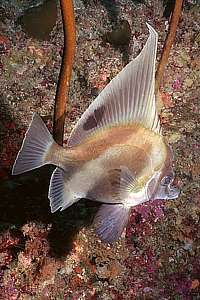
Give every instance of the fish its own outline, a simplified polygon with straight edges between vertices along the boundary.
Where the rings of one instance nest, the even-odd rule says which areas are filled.
[[[18,153],[12,169],[12,174],[17,175],[40,167],[47,164],[52,164],[56,167],[51,176],[48,196],[50,203],[51,212],[62,211],[78,201],[84,198],[100,202],[101,205],[94,219],[93,224],[97,234],[102,241],[111,244],[119,239],[127,225],[132,207],[154,199],[176,199],[179,195],[180,191],[173,183],[175,175],[173,168],[173,152],[162,134],[161,126],[156,108],[155,95],[155,68],[158,34],[148,23],[149,36],[140,54],[130,62],[114,77],[89,106],[80,118],[70,134],[66,147],[59,146],[54,140],[43,121],[37,113],[33,113],[33,117],[25,136],[21,148]]]

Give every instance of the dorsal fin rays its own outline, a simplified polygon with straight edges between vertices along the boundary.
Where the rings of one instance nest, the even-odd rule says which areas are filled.
[[[155,65],[158,36],[156,32],[151,26],[147,24],[150,34],[145,45],[140,54],[123,69],[102,91],[85,112],[80,119],[73,130],[68,141],[68,146],[74,146],[78,144],[89,135],[99,129],[119,124],[138,123],[145,127],[150,129],[159,134],[160,132],[160,125],[156,109],[154,92],[155,80]]]

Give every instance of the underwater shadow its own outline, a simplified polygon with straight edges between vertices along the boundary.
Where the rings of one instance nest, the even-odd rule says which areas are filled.
[[[25,223],[34,222],[37,227],[37,223],[46,225],[52,223],[52,227],[47,239],[49,242],[51,256],[60,257],[69,252],[73,247],[73,242],[75,237],[81,229],[83,227],[91,225],[95,214],[100,204],[82,198],[79,202],[68,208],[65,211],[52,214],[50,211],[48,196],[48,189],[51,170],[47,167],[44,167],[40,170],[36,170],[23,175],[5,180],[0,183],[0,195],[1,193],[0,209],[1,213],[0,218],[0,233],[1,233],[10,228],[15,228],[20,229]]]
[[[24,32],[30,37],[37,38],[35,39],[42,40],[49,40],[50,38],[50,34],[53,28],[56,24],[57,16],[57,1],[53,0],[45,0],[38,4],[36,3],[28,6],[31,6],[23,12],[23,15],[19,16],[17,20],[16,21],[16,25],[20,24],[21,25]]]
[[[54,256],[61,257],[72,249],[74,237],[75,237],[82,227],[91,225],[94,216],[100,204],[84,199],[75,204],[64,211],[52,214],[50,210],[48,195],[48,190],[51,174],[55,167],[51,166],[45,166],[30,172],[25,173],[21,175],[14,176],[10,175],[14,157],[15,158],[19,149],[9,148],[12,153],[10,164],[6,169],[2,164],[2,161],[7,159],[8,154],[3,152],[11,142],[8,137],[6,140],[5,136],[10,132],[10,139],[12,138],[14,131],[20,131],[24,127],[20,124],[17,124],[17,121],[12,119],[12,115],[1,97],[1,107],[0,134],[1,138],[0,143],[1,157],[0,166],[0,170],[4,175],[7,172],[6,178],[0,177],[0,234],[3,234],[7,230],[14,230],[22,235],[21,227],[25,224],[32,222],[36,224],[52,224],[51,230],[48,236],[50,251],[50,255]],[[15,128],[4,129],[5,124],[11,122],[15,124]]]
[[[93,219],[97,211],[101,204],[96,202],[91,201],[87,199],[81,199],[80,201],[68,208],[62,212],[58,212],[53,215],[53,226],[51,231],[48,236],[48,240],[50,244],[51,249],[50,250],[50,255],[54,257],[61,257],[65,254],[69,252],[73,247],[73,242],[76,236],[83,227],[87,227],[92,225]]]
[[[129,62],[130,60],[130,48],[127,44],[126,46],[123,46],[119,48],[120,51],[122,55],[123,66],[125,67]]]

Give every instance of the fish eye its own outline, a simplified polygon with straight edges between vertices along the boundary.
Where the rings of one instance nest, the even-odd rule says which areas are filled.
[[[161,185],[169,185],[172,181],[173,177],[170,175],[166,175],[168,176],[163,177],[161,181]]]

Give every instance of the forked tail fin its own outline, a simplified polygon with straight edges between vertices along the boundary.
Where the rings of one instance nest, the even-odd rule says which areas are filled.
[[[53,144],[55,143],[51,135],[46,126],[40,117],[40,116],[35,113],[33,116],[31,123],[25,135],[21,148],[18,153],[12,169],[12,175],[16,175],[38,168],[48,163],[49,163],[46,159],[48,153]]]

